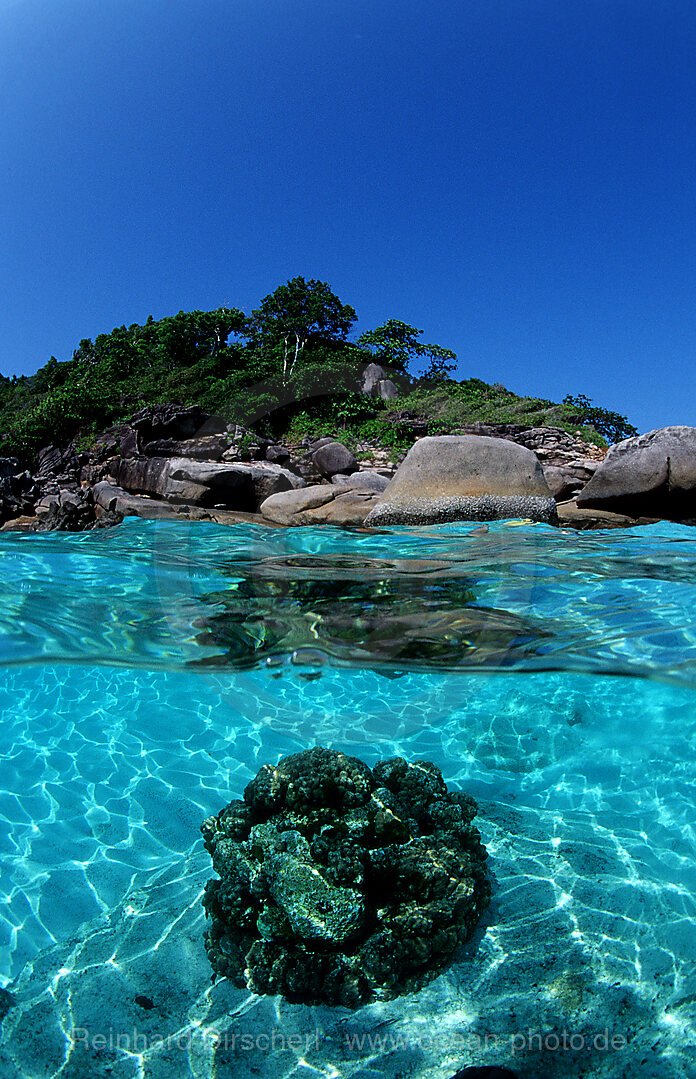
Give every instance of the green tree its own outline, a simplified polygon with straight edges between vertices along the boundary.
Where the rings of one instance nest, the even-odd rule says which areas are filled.
[[[252,346],[276,358],[281,370],[283,384],[290,378],[300,357],[311,351],[312,346],[329,342],[345,342],[346,337],[357,316],[352,306],[343,304],[326,283],[313,279],[307,281],[299,276],[290,280],[263,299],[259,308],[253,311],[248,324],[247,335]]]
[[[611,444],[639,434],[637,428],[628,422],[626,417],[616,412],[602,408],[594,404],[586,395],[581,394],[576,396],[566,395],[563,400],[563,405],[569,406],[566,413],[567,417],[570,421],[581,425],[586,424],[592,427]]]
[[[226,400],[227,379],[236,384],[248,381],[240,346],[227,344],[229,336],[246,328],[246,316],[239,310],[226,307],[211,311],[182,312],[155,322],[151,317],[142,325],[120,326],[94,339],[82,339],[70,360],[60,364],[54,357],[32,377],[8,386],[0,394],[0,452],[20,455],[24,461],[49,442],[64,444],[77,436],[86,436],[117,419],[122,419],[140,405],[164,400],[204,404]]]
[[[239,309],[225,307],[208,312],[197,310],[190,312],[179,311],[177,315],[134,328],[136,332],[134,339],[144,352],[149,353],[171,365],[190,366],[204,358],[216,358],[225,351],[231,334],[239,334],[246,328],[246,317]]]
[[[450,349],[436,345],[424,343],[418,340],[423,331],[397,319],[390,319],[384,324],[373,330],[364,333],[358,338],[357,345],[366,349],[373,355],[374,359],[398,372],[409,373],[409,367],[416,361],[429,362],[421,376],[430,380],[441,380],[448,377],[449,372],[455,369],[456,354]]]

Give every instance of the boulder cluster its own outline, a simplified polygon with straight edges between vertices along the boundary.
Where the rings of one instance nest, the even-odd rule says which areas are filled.
[[[668,427],[623,441],[606,452],[561,429],[507,424],[463,425],[456,435],[418,437],[407,454],[396,454],[373,440],[349,449],[334,437],[305,438],[299,443],[271,440],[194,406],[165,404],[148,407],[96,437],[90,447],[42,448],[33,471],[22,470],[14,458],[0,458],[0,528],[19,531],[63,530],[76,531],[116,524],[126,516],[162,519],[204,520],[227,524],[243,521],[279,525],[387,526],[520,517],[581,527],[624,526],[656,518],[696,521],[696,428]],[[390,388],[377,373],[365,392],[389,396]],[[413,419],[414,438],[421,430]]]
[[[234,801],[201,826],[218,878],[208,881],[203,902],[211,921],[205,944],[214,973],[261,994],[281,994],[291,1001],[355,1007],[376,997],[385,998],[419,988],[450,962],[458,946],[470,937],[491,897],[485,866],[487,854],[472,820],[478,807],[468,794],[449,792],[437,767],[428,761],[384,760],[371,769],[358,759],[328,748],[316,747],[262,768],[244,792],[244,801]]]
[[[353,452],[332,438],[304,439],[298,444],[276,442],[193,406],[159,405],[143,409],[128,420],[100,434],[88,449],[47,447],[40,452],[34,471],[21,470],[14,458],[0,458],[0,527],[15,531],[67,530],[76,531],[118,523],[126,516],[160,519],[204,520],[227,524],[251,519],[271,523],[309,523],[360,524],[398,465],[382,447],[369,447],[370,466],[361,468]],[[261,506],[272,496],[282,493],[302,495],[309,490],[307,522],[292,511],[288,520],[271,507],[268,516],[261,516]]]

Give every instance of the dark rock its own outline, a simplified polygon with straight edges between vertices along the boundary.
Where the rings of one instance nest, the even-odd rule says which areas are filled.
[[[357,470],[358,466],[355,455],[339,442],[334,441],[321,446],[313,452],[313,463],[322,475],[329,477],[337,473],[349,474]]]
[[[118,513],[96,514],[93,500],[83,492],[61,490],[57,497],[53,498],[43,507],[46,511],[39,516],[35,531],[59,531],[78,532],[113,526],[121,522],[122,518]]]
[[[104,480],[96,484],[92,491],[97,519],[103,514],[115,515],[119,521],[123,516],[136,516],[145,519],[184,520],[216,522],[222,524],[245,523],[266,524],[259,516],[241,511],[210,509],[187,504],[176,504],[149,497],[132,494]]]
[[[37,455],[37,459],[36,476],[46,476],[53,475],[62,468],[64,451],[50,445],[40,450]]]
[[[197,406],[182,406],[174,404],[163,404],[145,407],[132,416],[129,423],[137,431],[141,446],[157,439],[188,439],[216,434],[225,434],[228,422],[221,417],[209,414]]]
[[[28,472],[18,473],[18,461],[14,458],[0,458],[0,521],[3,522],[21,515],[32,516],[35,497],[32,497],[33,485],[33,479]]]
[[[140,458],[116,459],[109,463],[109,474],[119,487],[134,494],[147,494],[170,502],[207,507],[223,507],[252,513],[272,494],[302,486],[303,481],[288,471],[270,462],[232,463],[199,461],[191,458]]]
[[[62,449],[52,446],[45,447],[38,452],[35,474],[37,478],[54,477],[65,482],[79,477],[80,469],[87,464],[90,458],[89,453],[78,451],[73,442],[67,447]]]
[[[518,1075],[509,1069],[497,1066],[468,1066],[458,1071],[451,1079],[518,1079]]]
[[[577,463],[562,466],[554,465],[544,466],[543,470],[546,481],[553,496],[557,502],[570,500],[579,493],[588,481],[592,478],[597,466],[596,462],[588,462],[584,464]]]
[[[18,466],[18,462],[16,458],[6,457],[0,457],[0,482],[10,479],[17,473]]]
[[[90,487],[106,477],[109,472],[111,457],[101,462],[93,460],[81,469],[79,476],[80,483]]]
[[[338,1004],[354,1007],[377,996],[386,997],[417,989],[448,964],[457,948],[471,934],[491,895],[485,868],[486,852],[471,821],[477,810],[472,798],[449,793],[438,769],[430,762],[385,761],[371,770],[362,761],[329,749],[317,747],[262,768],[246,789],[243,802],[235,801],[202,825],[204,841],[220,879],[208,881],[203,902],[211,921],[205,944],[214,971],[258,993],[281,993],[294,1002]]]
[[[176,467],[179,458],[141,458],[117,459],[112,463],[110,474],[119,486],[132,493],[152,495],[170,502],[210,507],[223,501],[223,496],[206,484],[194,481],[189,474],[183,475],[181,469]],[[253,506],[253,493],[250,477],[236,471],[230,466],[223,466],[228,479],[225,495],[226,503],[233,497],[242,509]]]
[[[278,445],[271,445],[266,448],[265,455],[266,460],[282,465],[287,464],[291,459],[291,454],[285,447]]]
[[[96,503],[94,507],[95,519],[93,529],[110,528],[122,523],[124,515],[114,511],[104,510],[99,506]]]
[[[171,474],[171,458],[138,457],[126,459],[117,458],[110,463],[109,473],[119,486],[132,493],[153,495],[174,502],[209,505],[213,503],[214,497],[208,487],[200,484],[184,484],[173,482]]]
[[[245,463],[220,464],[172,459],[170,465],[170,476],[172,480],[183,480],[208,486],[218,500],[239,509],[256,509],[270,495],[303,487],[303,481],[287,470],[274,463],[262,461]]]
[[[425,524],[461,520],[483,520],[518,517],[549,522],[556,521],[555,503],[552,498],[539,461],[533,452],[506,440],[477,436],[441,436],[424,438],[416,442],[366,519],[366,525]]]
[[[305,485],[317,485],[323,482],[324,478],[314,463],[312,451],[301,457],[292,459],[287,467],[307,484]]]
[[[199,438],[185,440],[161,439],[149,442],[143,446],[143,454],[148,457],[182,457],[197,460],[219,462],[230,446],[230,440],[225,435],[212,435]]]
[[[5,988],[0,988],[0,1019],[2,1019],[10,1010],[16,1006],[17,1002],[13,994]]]
[[[97,462],[101,463],[114,456],[129,457],[138,454],[138,439],[136,430],[128,424],[120,424],[107,429],[95,439],[92,445],[92,452]]]
[[[151,1010],[155,1007],[154,1003],[151,998],[143,995],[139,995],[135,997],[134,1002],[140,1007],[146,1010]]]
[[[612,446],[592,478],[577,497],[578,508],[607,510],[636,517],[641,515],[680,521],[696,519],[696,427],[672,426],[655,430],[623,441]]]
[[[138,516],[148,519],[176,519],[179,515],[179,508],[159,500],[135,495],[112,483],[107,480],[103,480],[93,485],[92,496],[96,506],[100,507],[104,512],[116,514],[123,516]]]
[[[223,460],[230,461],[244,461],[265,460],[267,448],[271,445],[271,440],[260,435],[256,432],[245,428],[240,425],[228,425],[228,434],[231,444],[223,456]]]

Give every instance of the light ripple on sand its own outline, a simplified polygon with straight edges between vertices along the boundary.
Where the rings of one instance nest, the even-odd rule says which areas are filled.
[[[564,1029],[587,1036],[607,1029],[630,1040],[622,1052],[520,1052],[515,1061],[520,1074],[569,1075],[583,1066],[596,1076],[629,1076],[645,1057],[644,1075],[687,1076],[696,1020],[693,921],[696,914],[691,758],[696,726],[690,691],[647,682],[562,675],[409,676],[393,681],[362,671],[352,685],[340,671],[310,683],[290,676],[271,684],[263,673],[234,676],[131,672],[75,667],[10,673],[2,691],[3,825],[2,932],[18,1004],[3,1021],[2,1076],[66,1076],[229,1077],[318,1075],[448,1077],[464,1062],[510,1063],[510,1036]],[[370,762],[396,753],[434,758],[451,784],[465,788],[480,800],[480,825],[490,851],[496,891],[484,924],[457,964],[419,993],[349,1013],[254,997],[223,982],[210,986],[200,894],[211,868],[197,836],[201,819],[239,793],[261,763],[317,741],[357,752]],[[107,1037],[139,1031],[150,1047],[145,1057],[70,1045],[69,1032],[82,1027]],[[301,1052],[281,1048],[291,1032],[309,1039]],[[243,1033],[262,1042],[252,1052],[240,1048]],[[134,1003],[136,995],[150,996],[156,1007],[147,1011]],[[211,1033],[228,1030],[228,1044],[215,1047]],[[276,1031],[275,1052],[265,1051],[263,1037]],[[489,1033],[489,1048],[476,1049],[476,1037]],[[368,1036],[387,1039],[371,1049]]]

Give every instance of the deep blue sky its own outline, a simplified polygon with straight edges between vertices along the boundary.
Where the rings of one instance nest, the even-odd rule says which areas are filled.
[[[696,420],[696,8],[691,2],[636,0],[98,0],[0,0],[0,372],[29,374],[53,355],[66,360],[82,337],[185,309],[234,305],[249,311],[277,285],[298,274],[323,279],[358,312],[361,331],[395,316],[421,328],[426,339],[457,350],[460,377],[473,376],[553,399],[579,392],[627,415],[640,429]]]

